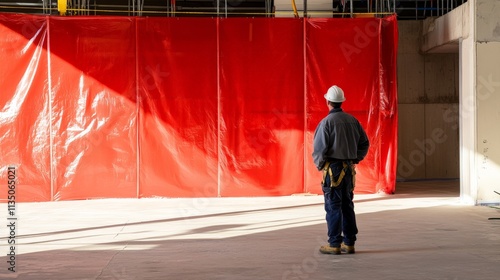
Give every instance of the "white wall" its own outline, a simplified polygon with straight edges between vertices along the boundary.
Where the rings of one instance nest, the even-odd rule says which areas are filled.
[[[399,37],[398,60],[398,101],[399,105],[398,150],[398,168],[397,176],[399,180],[418,179],[444,179],[459,178],[459,139],[458,134],[459,74],[458,45],[456,53],[423,54],[419,51],[422,43],[422,21],[398,21]]]
[[[422,50],[431,52],[449,47],[456,41],[460,42],[459,46],[460,130],[460,161],[461,197],[464,202],[472,204],[500,204],[500,196],[494,192],[500,192],[500,25],[500,0],[470,0],[456,12],[448,14],[431,22],[427,21],[424,25]]]
[[[476,146],[476,111],[475,88],[475,77],[476,73],[475,60],[476,50],[475,52],[474,11],[475,1],[469,1],[464,6],[464,11],[463,16],[468,19],[468,25],[463,29],[469,31],[460,40],[460,134],[460,172],[461,200],[467,204],[476,204],[477,194],[477,181],[475,156]]]
[[[494,193],[494,191],[500,192],[500,24],[499,20],[500,16],[500,1],[484,0],[477,0],[475,12],[476,48],[476,94],[475,94],[477,106],[477,136],[476,140],[477,146],[476,156],[477,176],[477,203],[481,204],[500,202],[500,195]]]

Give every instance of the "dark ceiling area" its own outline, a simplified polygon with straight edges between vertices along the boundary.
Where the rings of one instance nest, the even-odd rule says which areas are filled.
[[[66,15],[104,15],[184,17],[204,16],[243,17],[270,17],[277,16],[281,12],[289,12],[284,16],[293,16],[293,2],[289,0],[68,0]],[[440,16],[452,10],[468,0],[338,0],[331,0],[331,6],[325,0],[322,9],[322,17],[327,17],[330,12],[332,17],[348,17],[360,14],[369,14],[376,16],[392,13],[397,14],[399,20],[420,20],[429,17]],[[58,0],[0,0],[0,12],[39,14],[58,14]],[[316,0],[299,0],[295,2],[300,11],[303,6],[307,7],[307,12],[312,12],[309,7],[317,5]]]
[[[135,16],[224,16],[243,16],[247,15],[256,16],[270,16],[273,12],[274,0],[229,0],[225,1],[207,0],[69,0],[67,6],[67,10],[66,15],[112,15]],[[0,11],[7,12],[27,13],[36,14],[59,14],[57,4],[57,0],[48,0],[46,1],[38,0],[16,1],[0,0]]]

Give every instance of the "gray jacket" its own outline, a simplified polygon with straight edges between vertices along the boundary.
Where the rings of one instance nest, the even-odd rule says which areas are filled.
[[[327,116],[321,120],[316,129],[314,136],[312,158],[318,170],[322,169],[327,161],[334,159],[341,160],[351,160],[357,163],[364,159],[368,151],[369,143],[366,133],[363,128],[355,117],[345,112],[340,108],[334,108]]]

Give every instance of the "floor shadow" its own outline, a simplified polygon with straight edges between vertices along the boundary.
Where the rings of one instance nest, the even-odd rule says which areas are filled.
[[[43,250],[32,253],[16,255],[16,273],[8,273],[4,268],[0,273],[1,279],[172,279],[270,279],[325,279],[334,274],[336,279],[495,279],[500,273],[498,250],[499,241],[491,238],[496,233],[486,220],[492,208],[464,207],[459,209],[452,207],[431,207],[423,209],[388,210],[358,215],[359,235],[355,255],[319,255],[318,248],[325,243],[326,226],[321,224],[264,231],[224,238],[217,238],[217,231],[236,229],[246,223],[243,219],[239,224],[215,225],[196,229],[192,233],[212,233],[212,238],[191,237],[171,239],[159,229],[151,230],[157,235],[155,240],[138,238],[113,242],[105,241],[86,244],[61,243],[57,246],[73,248]],[[442,227],[443,223],[457,231],[441,231],[436,229]],[[0,261],[5,267],[9,266],[7,256],[1,256]],[[19,249],[29,244],[19,244]]]

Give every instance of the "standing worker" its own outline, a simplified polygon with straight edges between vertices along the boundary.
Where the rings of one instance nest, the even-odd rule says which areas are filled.
[[[369,143],[366,133],[356,118],[341,109],[342,102],[346,100],[343,90],[335,85],[330,87],[324,97],[327,101],[327,105],[329,109],[329,114],[321,120],[316,129],[314,136],[312,157],[317,169],[323,171],[322,189],[324,194],[324,202],[328,232],[328,244],[320,247],[320,252],[326,254],[355,253],[355,242],[358,231],[356,222],[353,199],[355,183],[355,165],[364,159],[368,151]]]

